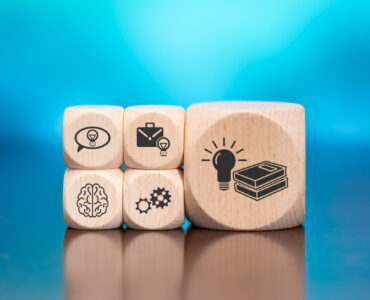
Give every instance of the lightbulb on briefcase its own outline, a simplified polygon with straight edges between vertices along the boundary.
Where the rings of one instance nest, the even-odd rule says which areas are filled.
[[[164,131],[163,127],[156,127],[154,122],[147,122],[146,124],[145,122],[145,127],[138,127],[137,130],[137,147],[152,147],[159,148],[160,150],[160,156],[167,156],[167,151],[170,146],[170,142],[168,138],[164,137]]]

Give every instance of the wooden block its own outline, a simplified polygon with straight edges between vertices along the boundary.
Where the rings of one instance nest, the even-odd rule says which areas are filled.
[[[124,108],[117,106],[75,106],[66,108],[64,113],[63,126],[63,152],[65,164],[70,168],[83,169],[109,169],[118,168],[123,165],[123,126]]]
[[[121,227],[123,223],[122,200],[123,171],[121,169],[103,170],[79,170],[67,169],[64,176],[63,193],[63,211],[65,223],[72,228],[81,229],[111,229]]]
[[[124,237],[124,269],[124,289],[124,297],[121,299],[132,300],[145,300],[149,299],[174,300],[182,300],[182,283],[184,267],[184,246],[185,236],[183,230],[179,229],[178,230],[145,232],[141,231],[126,230]]]
[[[181,169],[163,170],[142,170],[126,169],[124,177],[123,192],[124,197],[123,204],[123,211],[125,223],[129,228],[150,230],[169,229],[179,228],[184,222],[184,200],[183,173]]]
[[[294,300],[305,299],[305,239],[304,228],[300,226],[289,230],[258,232],[227,232],[190,228],[186,236],[185,253],[184,300],[212,299],[275,299]]]
[[[126,165],[131,168],[142,169],[170,169],[180,167],[183,163],[183,152],[184,124],[185,112],[183,108],[178,106],[133,106],[127,108],[125,112],[124,125],[124,153]]]
[[[124,230],[120,229],[101,231],[83,231],[71,229],[66,229],[64,239],[64,249],[63,253],[66,299],[122,299],[123,295],[123,248]]]
[[[185,204],[187,217],[196,225],[212,229],[235,230],[266,230],[286,228],[297,226],[304,221],[305,213],[305,113],[302,105],[274,102],[219,102],[191,105],[186,114],[185,155]]]

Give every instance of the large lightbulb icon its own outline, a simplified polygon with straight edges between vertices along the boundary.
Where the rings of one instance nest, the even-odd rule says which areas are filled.
[[[96,130],[92,129],[87,132],[87,139],[89,140],[89,144],[91,147],[95,147],[96,145],[96,141],[98,137],[98,132]]]
[[[228,190],[229,188],[229,183],[231,179],[231,171],[234,167],[236,161],[235,156],[231,151],[226,149],[223,149],[216,152],[213,157],[212,162],[217,171],[217,179],[219,183],[219,189],[222,190]]]
[[[167,156],[167,150],[168,150],[170,146],[170,142],[168,138],[164,137],[162,137],[158,139],[156,143],[157,146],[160,150],[160,155],[163,156]]]
[[[224,137],[222,145],[225,148],[217,150],[219,148],[215,142],[216,141],[212,141],[213,146],[217,151],[214,154],[210,149],[204,148],[205,151],[213,155],[212,160],[212,164],[217,171],[217,180],[219,183],[219,188],[221,191],[225,191],[229,190],[229,184],[231,180],[231,170],[235,167],[236,161],[246,161],[246,159],[236,159],[236,155],[240,153],[245,150],[243,148],[236,151],[235,154],[232,150],[237,142],[235,141],[231,144],[230,149],[225,149],[226,142]],[[201,161],[207,162],[211,161],[210,159],[201,159]]]

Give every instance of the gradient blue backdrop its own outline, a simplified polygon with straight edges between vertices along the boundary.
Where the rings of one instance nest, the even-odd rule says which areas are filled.
[[[61,212],[61,193],[64,168],[61,147],[63,109],[68,106],[79,104],[113,104],[125,106],[140,104],[174,104],[186,107],[195,102],[204,101],[249,99],[297,102],[305,106],[307,126],[307,218],[305,223],[307,246],[307,294],[311,299],[328,298],[335,293],[338,300],[351,290],[351,297],[359,299],[368,293],[370,277],[369,232],[370,198],[366,190],[370,183],[370,1],[298,0],[159,1],[79,0],[1,0],[0,5],[0,152],[2,192],[0,214],[0,231],[3,241],[0,245],[0,288],[7,291],[8,298],[15,295],[11,288],[18,286],[17,278],[22,278],[25,294],[30,300],[30,292],[38,286],[40,298],[60,294],[60,250],[65,227]]]

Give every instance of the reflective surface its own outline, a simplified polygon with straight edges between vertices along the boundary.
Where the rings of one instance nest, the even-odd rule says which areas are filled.
[[[0,218],[0,299],[101,299],[108,297],[112,299],[311,299],[367,299],[370,291],[370,230],[368,186],[370,186],[369,158],[370,148],[342,147],[307,147],[307,207],[304,227],[281,231],[248,233],[204,230],[185,226],[185,230],[158,232],[144,232],[124,229],[109,231],[79,231],[65,228],[62,213],[62,180],[65,167],[63,163],[60,148],[13,149],[0,156],[0,162],[6,172],[0,172],[2,187]]]
[[[159,232],[144,232],[128,230],[115,230],[103,232],[89,232],[66,229],[64,241],[64,266],[66,299],[104,299],[174,299],[288,299],[304,299],[305,281],[305,242],[304,227],[275,232],[255,233],[231,233],[190,228],[186,236],[182,230]]]
[[[185,252],[184,291],[185,299],[296,299],[304,299],[305,291],[305,236],[303,227],[293,229],[271,232],[248,233],[240,232],[224,232],[195,229],[191,228],[186,237]]]

